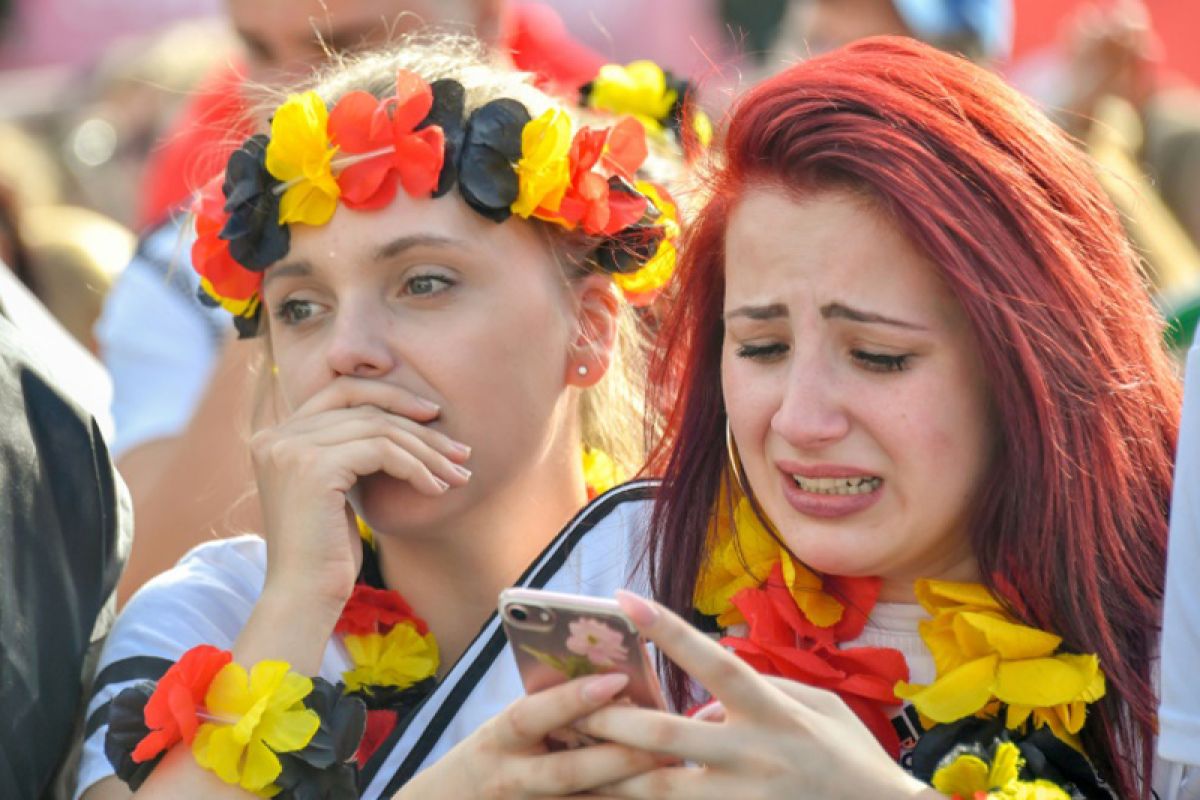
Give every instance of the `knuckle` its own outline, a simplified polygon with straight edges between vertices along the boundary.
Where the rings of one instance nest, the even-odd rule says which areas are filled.
[[[518,701],[505,712],[505,722],[514,738],[524,741],[535,738],[538,734],[532,720],[528,704]]]

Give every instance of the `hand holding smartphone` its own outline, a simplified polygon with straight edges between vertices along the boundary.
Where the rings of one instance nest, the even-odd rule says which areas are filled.
[[[532,693],[587,675],[623,672],[629,676],[628,686],[618,697],[642,707],[663,710],[665,706],[656,672],[642,636],[614,600],[530,589],[510,588],[500,593],[499,614],[513,651],[526,692]]]

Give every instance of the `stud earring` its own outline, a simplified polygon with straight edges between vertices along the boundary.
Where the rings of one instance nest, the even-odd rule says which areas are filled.
[[[577,373],[580,377],[584,377],[588,375],[588,369],[586,365],[581,364],[576,369]]]

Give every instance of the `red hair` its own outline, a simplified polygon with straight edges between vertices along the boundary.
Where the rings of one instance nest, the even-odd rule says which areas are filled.
[[[651,576],[658,596],[678,612],[689,613],[711,516],[726,467],[724,432],[726,414],[720,388],[724,238],[730,212],[749,185],[780,185],[798,197],[828,188],[852,187],[872,194],[912,241],[930,256],[970,320],[990,382],[998,444],[985,484],[973,502],[972,546],[987,586],[1024,621],[1059,634],[1070,651],[1097,653],[1108,677],[1109,694],[1091,709],[1082,737],[1088,753],[1122,797],[1149,797],[1156,705],[1152,679],[1164,579],[1165,547],[1180,394],[1176,373],[1162,345],[1161,325],[1116,212],[1099,187],[1085,156],[1019,94],[980,67],[909,40],[877,37],[791,67],[748,92],[733,110],[707,204],[693,221],[682,252],[679,295],[668,312],[653,366],[658,408],[671,409],[665,436],[655,449],[664,480],[652,522]],[[686,677],[672,667],[667,681],[676,702],[686,699]]]

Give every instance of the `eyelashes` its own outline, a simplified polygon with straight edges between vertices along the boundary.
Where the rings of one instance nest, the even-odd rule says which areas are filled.
[[[865,370],[883,373],[904,371],[911,366],[912,354],[901,354],[897,355],[876,353],[854,348],[849,354],[853,361]],[[776,342],[764,344],[744,344],[737,346],[736,357],[764,363],[776,362],[786,356],[790,349],[789,345]]]

